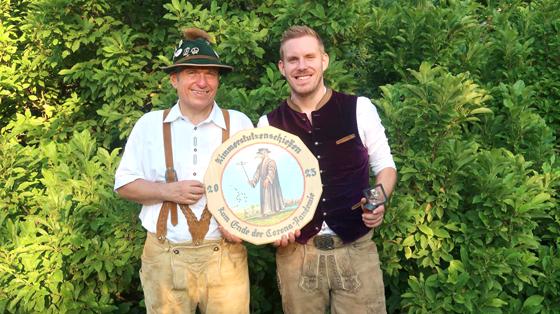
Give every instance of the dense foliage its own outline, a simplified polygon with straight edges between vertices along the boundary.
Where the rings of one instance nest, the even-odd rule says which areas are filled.
[[[0,249],[0,313],[55,313],[144,312],[137,272],[144,234],[137,218],[139,206],[118,198],[112,191],[113,175],[121,150],[135,121],[145,112],[171,106],[175,94],[160,66],[168,63],[181,27],[196,26],[207,30],[216,38],[218,53],[237,70],[221,79],[218,103],[247,113],[254,121],[288,95],[288,87],[276,68],[280,34],[289,25],[306,24],[321,32],[332,61],[326,74],[329,87],[368,96],[378,105],[399,170],[399,182],[383,225],[374,234],[381,253],[390,312],[429,313],[560,313],[560,163],[558,159],[560,128],[560,6],[556,0],[442,1],[333,0],[317,2],[294,0],[165,1],[149,0],[0,0]],[[250,246],[251,306],[253,313],[281,312],[272,248]]]

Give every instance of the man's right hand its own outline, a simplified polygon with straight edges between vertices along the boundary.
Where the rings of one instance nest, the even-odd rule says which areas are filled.
[[[281,239],[274,241],[273,244],[274,247],[285,247],[295,242],[296,238],[300,236],[301,232],[299,229],[294,232],[290,232],[287,236],[285,235],[282,236]]]
[[[162,193],[164,200],[174,202],[180,204],[185,204],[190,205],[194,204],[203,196],[204,192],[204,186],[201,182],[194,180],[182,180],[184,181],[179,181],[165,184],[161,185]]]

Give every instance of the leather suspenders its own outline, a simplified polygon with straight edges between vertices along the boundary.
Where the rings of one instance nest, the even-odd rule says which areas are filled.
[[[187,204],[179,204],[181,211],[185,215],[194,246],[195,245],[200,245],[208,231],[210,222],[212,216],[206,205],[199,221],[195,215]],[[171,215],[171,223],[174,227],[178,223],[177,212],[177,203],[169,201],[164,201],[160,210],[156,227],[156,236],[160,242],[164,242],[167,234],[167,223],[169,215]],[[170,122],[164,122],[163,123],[163,129],[164,149],[166,166],[166,170],[165,174],[167,183],[176,182],[177,178],[176,172],[174,168],[171,138]],[[229,138],[230,123],[229,112],[225,109],[221,109],[225,120],[226,128],[222,130],[222,143]],[[166,109],[163,114],[163,122],[165,120],[171,109]]]

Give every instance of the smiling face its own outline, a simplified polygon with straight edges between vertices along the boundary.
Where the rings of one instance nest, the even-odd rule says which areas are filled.
[[[287,81],[291,88],[293,96],[300,97],[307,97],[323,91],[324,90],[323,73],[327,68],[329,59],[322,47],[317,39],[308,35],[291,39],[284,42],[281,47],[282,53],[282,57],[278,64],[280,71]]]
[[[219,84],[219,74],[218,69],[211,67],[185,67],[183,70],[170,74],[171,83],[177,92],[181,109],[184,114],[187,112],[199,112],[210,111],[212,108]]]

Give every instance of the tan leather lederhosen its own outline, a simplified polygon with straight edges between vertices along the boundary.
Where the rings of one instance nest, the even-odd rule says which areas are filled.
[[[187,204],[178,204],[186,218],[193,245],[200,245],[208,231],[210,222],[212,216],[206,204],[201,217],[199,221],[195,215]],[[176,172],[174,168],[171,138],[170,122],[164,122],[171,109],[166,109],[163,114],[163,129],[164,149],[166,166],[166,170],[165,174],[167,183],[176,182],[177,180]],[[164,201],[159,214],[156,229],[156,233],[157,239],[161,242],[165,241],[167,233],[167,220],[171,212],[171,222],[174,227],[178,223],[177,212],[177,203],[169,201]],[[229,138],[230,121],[228,110],[222,109],[223,114],[226,126],[222,131],[222,143]]]

